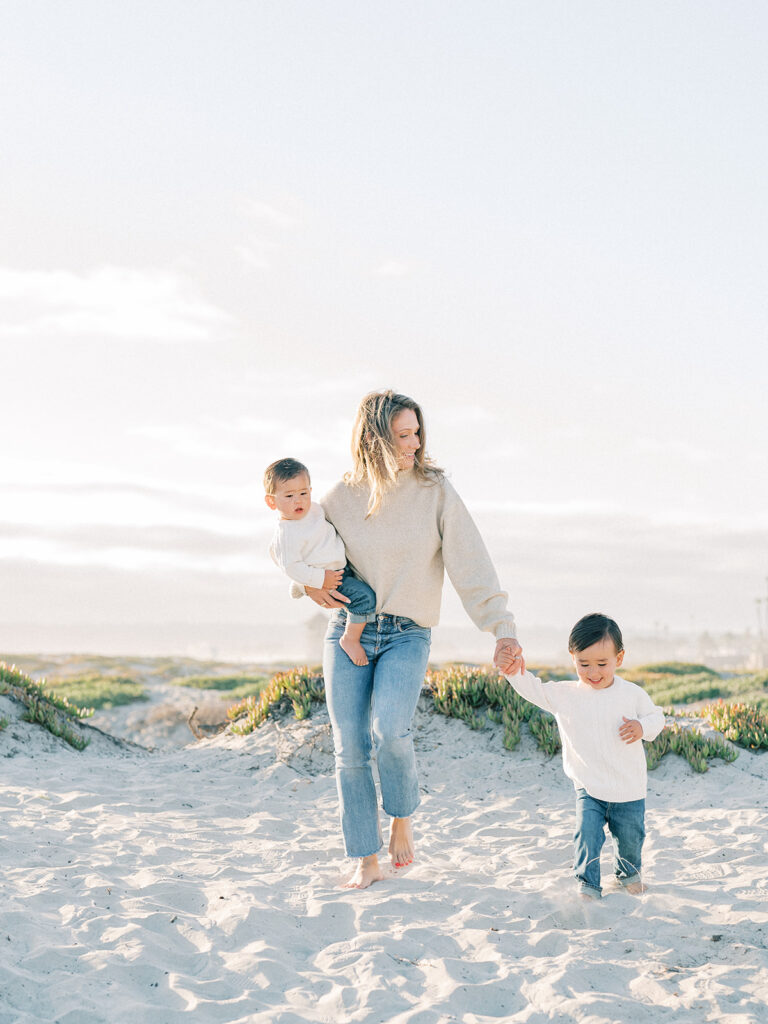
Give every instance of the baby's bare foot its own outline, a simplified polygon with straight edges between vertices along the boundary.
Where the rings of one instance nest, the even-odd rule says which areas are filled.
[[[368,665],[368,658],[360,642],[352,639],[345,634],[341,637],[339,642],[341,647],[357,667]]]
[[[389,848],[389,852],[393,866],[397,868],[406,866],[412,863],[414,859],[414,841],[410,818],[392,818],[391,833]]]
[[[632,895],[640,895],[648,891],[648,886],[640,881],[632,882],[624,886],[626,892]]]
[[[352,888],[361,889],[369,887],[373,882],[384,879],[385,875],[380,867],[377,854],[372,856],[361,858],[353,874],[343,885],[344,888]]]

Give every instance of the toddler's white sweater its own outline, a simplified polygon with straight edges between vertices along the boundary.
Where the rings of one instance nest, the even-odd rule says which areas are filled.
[[[344,545],[331,524],[326,519],[324,511],[320,504],[313,502],[304,518],[297,520],[280,520],[278,524],[270,546],[270,553],[274,561],[292,580],[301,585],[319,588],[323,586],[325,569],[343,569],[346,563]]]
[[[521,696],[555,716],[561,736],[564,771],[577,788],[583,788],[595,799],[610,802],[622,802],[644,799],[647,791],[647,766],[641,739],[627,745],[618,735],[623,717],[638,720],[643,729],[642,740],[652,740],[661,732],[665,723],[664,714],[641,687],[617,676],[610,687],[594,690],[579,680],[553,681],[544,683],[530,672],[505,677]]]

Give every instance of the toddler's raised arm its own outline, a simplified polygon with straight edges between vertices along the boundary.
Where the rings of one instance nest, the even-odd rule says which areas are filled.
[[[547,691],[547,685],[531,673],[527,671],[514,675],[503,674],[510,684],[520,696],[544,710],[554,714],[556,710]]]

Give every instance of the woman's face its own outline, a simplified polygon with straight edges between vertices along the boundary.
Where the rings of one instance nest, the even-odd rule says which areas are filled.
[[[404,409],[395,415],[391,422],[393,441],[397,454],[398,466],[401,470],[414,466],[415,454],[422,444],[419,435],[419,422],[416,413],[410,409]]]

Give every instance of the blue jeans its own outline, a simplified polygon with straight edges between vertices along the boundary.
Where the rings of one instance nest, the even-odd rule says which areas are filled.
[[[347,565],[344,570],[344,574],[341,585],[336,589],[351,600],[345,608],[349,621],[355,623],[370,622],[375,621],[376,597],[371,587],[352,573]]]
[[[642,846],[645,835],[644,821],[645,799],[622,802],[607,802],[593,798],[582,788],[576,790],[576,820],[574,862],[574,872],[583,893],[599,897],[602,891],[600,884],[600,854],[605,838],[606,823],[614,841],[614,873],[620,884],[626,885],[640,880]]]
[[[364,627],[361,642],[369,660],[368,666],[356,666],[338,645],[345,623],[345,613],[339,610],[333,613],[326,633],[323,662],[327,703],[333,731],[342,832],[347,856],[358,858],[377,853],[383,844],[371,760],[374,739],[383,807],[391,817],[406,818],[413,813],[420,801],[413,743],[410,729],[428,662],[431,632],[407,618],[385,614],[376,615],[376,621]]]

